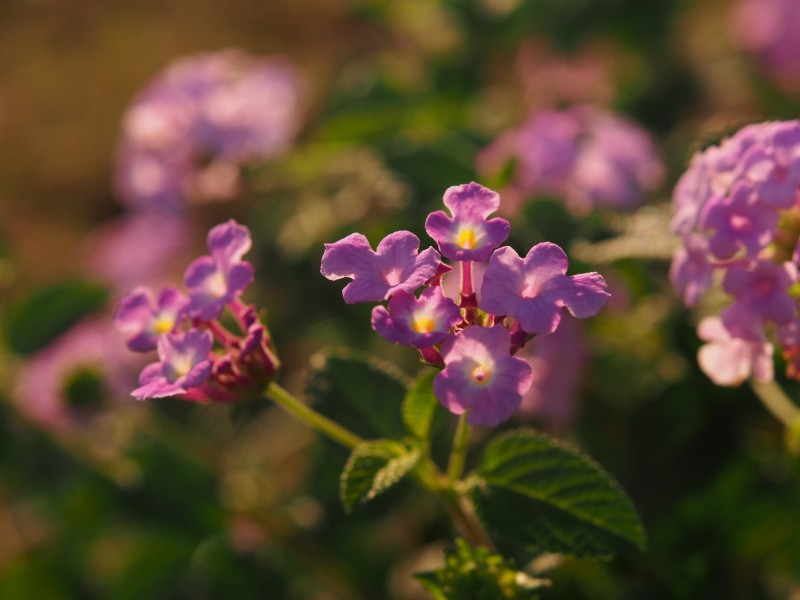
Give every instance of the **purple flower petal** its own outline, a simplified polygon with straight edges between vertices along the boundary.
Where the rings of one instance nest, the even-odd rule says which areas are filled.
[[[252,241],[248,228],[231,219],[225,223],[213,227],[209,232],[207,238],[207,245],[215,261],[219,264],[227,264],[239,262],[242,258],[252,247]]]
[[[533,376],[530,365],[523,359],[509,356],[510,334],[502,325],[498,324],[491,328],[473,326],[447,338],[442,344],[442,355],[446,367],[434,378],[434,391],[439,401],[446,409],[455,414],[461,414],[468,410],[467,420],[471,425],[494,426],[510,418],[519,406],[523,395],[530,388]]]
[[[376,250],[372,250],[365,236],[356,232],[332,244],[326,244],[321,263],[321,274],[331,280],[346,278],[354,279],[343,290],[344,300],[349,304],[361,302],[379,302],[389,298],[396,292],[402,290],[411,293],[436,275],[440,259],[438,252],[429,248],[418,254],[419,240],[415,235],[407,231],[400,231],[390,234],[380,242]]]
[[[560,247],[551,243],[540,243],[533,247],[525,258],[521,259],[511,247],[499,248],[491,257],[482,282],[480,308],[495,315],[506,315],[516,318],[526,332],[534,334],[552,333],[560,323],[562,307],[567,308],[572,315],[579,318],[589,317],[597,313],[610,296],[604,278],[595,272],[572,276],[566,276],[568,264],[567,256]]]

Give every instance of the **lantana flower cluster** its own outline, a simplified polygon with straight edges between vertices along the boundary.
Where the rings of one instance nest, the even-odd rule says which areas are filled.
[[[503,197],[511,203],[505,210],[517,210],[526,198],[538,195],[550,195],[563,199],[572,214],[584,215],[597,208],[626,209],[634,208],[644,201],[647,193],[659,187],[664,177],[663,162],[655,144],[647,132],[636,124],[601,107],[585,104],[559,109],[534,110],[523,125],[499,136],[479,157],[479,168],[486,174],[498,173],[513,161],[513,174]]]
[[[139,376],[139,386],[131,395],[140,400],[172,396],[203,402],[231,402],[262,392],[278,367],[278,360],[272,350],[269,332],[260,320],[256,307],[243,303],[240,297],[253,281],[254,273],[252,264],[241,259],[252,246],[249,230],[232,220],[211,229],[206,240],[210,254],[196,259],[186,270],[184,280],[188,294],[171,287],[164,288],[156,296],[148,287],[137,288],[122,300],[115,319],[116,327],[128,334],[127,345],[132,351],[143,352],[157,350],[158,360],[146,366]],[[221,320],[226,310],[240,331],[233,332]]]
[[[706,343],[699,352],[700,367],[719,385],[737,385],[752,375],[759,380],[771,380],[774,376],[772,339],[777,341],[788,361],[788,376],[800,379],[800,322],[798,318],[798,260],[800,256],[800,205],[797,198],[800,181],[800,121],[786,121],[748,125],[720,143],[694,155],[689,168],[676,185],[673,197],[674,214],[672,228],[683,240],[675,255],[670,272],[672,283],[688,306],[695,306],[716,280],[721,280],[721,288],[732,300],[717,316],[709,316],[699,323],[698,334]]]
[[[240,166],[271,157],[285,150],[295,134],[299,124],[300,78],[295,69],[285,60],[272,58],[255,58],[235,49],[193,56],[176,61],[159,74],[135,100],[125,115],[122,138],[117,152],[115,179],[117,193],[124,202],[138,209],[179,208],[188,200],[201,201],[227,199],[235,196],[240,189]]]
[[[356,232],[334,243],[326,244],[321,263],[321,273],[330,280],[351,279],[342,292],[346,303],[376,302],[371,319],[373,329],[388,341],[417,348],[424,362],[441,370],[434,379],[434,391],[440,403],[453,414],[464,414],[471,425],[494,426],[513,416],[533,381],[532,366],[517,354],[533,336],[552,334],[558,327],[565,309],[579,319],[595,315],[610,297],[604,279],[597,272],[567,276],[568,258],[559,246],[546,242],[533,246],[524,258],[509,246],[501,246],[510,233],[510,223],[500,217],[488,218],[501,206],[499,194],[474,182],[448,188],[444,195],[444,204],[451,214],[437,210],[428,216],[424,228],[439,247],[419,251],[420,240],[410,231],[391,232],[373,250],[365,236]]]

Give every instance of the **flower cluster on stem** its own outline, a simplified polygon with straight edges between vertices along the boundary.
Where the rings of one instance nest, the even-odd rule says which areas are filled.
[[[509,246],[500,246],[509,236],[510,224],[502,218],[488,218],[500,207],[500,195],[474,182],[448,188],[444,195],[444,205],[450,212],[436,211],[429,215],[424,228],[440,249],[429,248],[419,252],[420,239],[406,230],[387,235],[374,252],[364,236],[356,233],[334,243],[326,244],[321,263],[321,273],[330,280],[351,279],[342,293],[346,303],[389,301],[372,310],[372,328],[389,341],[418,348],[423,362],[442,370],[434,380],[434,391],[440,403],[453,414],[465,414],[469,425],[494,426],[512,417],[533,380],[531,365],[517,354],[534,335],[549,335],[557,329],[564,310],[581,319],[596,314],[609,297],[605,280],[597,273],[567,276],[568,258],[559,246],[548,242],[537,244],[522,258]]]
[[[159,360],[146,366],[138,378],[140,386],[131,393],[139,400],[172,396],[200,402],[231,402],[262,392],[280,364],[272,349],[269,332],[260,320],[256,307],[243,303],[240,297],[253,281],[253,266],[241,258],[251,247],[250,233],[247,228],[232,220],[211,229],[207,239],[210,254],[196,259],[187,269],[184,278],[189,294],[167,287],[156,296],[149,288],[139,287],[122,299],[115,318],[116,327],[128,335],[127,344],[131,350],[142,352],[157,350]],[[227,310],[238,331],[233,331],[220,319]]]
[[[789,376],[800,379],[800,344],[798,312],[798,258],[800,254],[800,205],[797,192],[800,181],[800,121],[755,123],[743,128],[717,146],[711,146],[693,157],[689,168],[677,183],[673,197],[674,216],[672,226],[683,242],[674,257],[670,273],[672,283],[689,307],[696,305],[716,280],[721,278],[721,288],[732,300],[718,316],[709,316],[699,324],[698,335],[707,342],[698,353],[700,366],[716,384],[735,386],[751,376],[766,382],[773,378],[773,341],[777,342],[787,359]]]

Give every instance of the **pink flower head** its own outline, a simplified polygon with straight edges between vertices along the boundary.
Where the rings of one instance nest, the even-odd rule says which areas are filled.
[[[532,369],[524,359],[509,356],[510,334],[502,325],[498,324],[491,328],[472,326],[442,341],[442,356],[446,367],[434,378],[434,391],[438,400],[446,409],[455,414],[461,414],[467,411],[467,422],[473,425],[494,426],[510,418],[519,406],[523,395],[532,384]]]
[[[461,320],[460,310],[452,300],[444,296],[440,287],[428,287],[417,300],[411,292],[399,291],[392,296],[388,304],[388,309],[380,305],[375,307],[372,312],[372,326],[375,331],[391,342],[421,348],[429,347],[442,341],[449,331],[453,327]]]
[[[349,304],[364,302],[379,302],[389,298],[395,293],[402,290],[411,293],[435,276],[440,262],[440,255],[431,247],[418,254],[420,240],[409,231],[397,231],[386,236],[373,251],[366,237],[358,233],[354,233],[334,243],[326,244],[321,263],[321,274],[331,281],[349,277],[353,280],[343,288],[343,299]]]
[[[217,318],[227,304],[243,293],[254,279],[253,265],[240,259],[249,250],[252,244],[249,230],[233,220],[216,226],[209,231],[207,242],[211,255],[201,257],[189,265],[184,276],[185,283],[190,292],[190,300],[189,311],[199,319],[204,320]]]
[[[213,342],[213,335],[208,331],[191,329],[181,333],[167,334],[160,337],[157,344],[159,362],[152,363],[143,369],[139,379],[140,386],[131,393],[137,400],[174,396],[184,394],[206,382],[211,374],[212,362],[209,357]]]
[[[752,376],[762,381],[770,381],[773,377],[773,346],[761,336],[737,337],[733,336],[719,317],[708,317],[698,324],[698,336],[709,343],[702,346],[698,353],[698,360],[701,368],[717,385],[728,386],[738,385]]]
[[[165,288],[155,301],[149,288],[139,287],[123,298],[116,314],[114,323],[117,329],[129,335],[126,343],[129,349],[138,352],[145,352],[156,348],[156,343],[159,336],[174,331],[188,303],[188,298],[173,288]]]
[[[736,265],[728,269],[723,280],[723,289],[735,298],[735,305],[753,314],[779,324],[787,323],[796,316],[796,302],[788,293],[789,289],[797,280],[797,268],[791,261],[778,264],[768,261],[759,261],[751,267]]]
[[[455,261],[484,261],[509,236],[510,224],[502,218],[486,219],[499,208],[500,198],[497,193],[474,182],[448,188],[444,195],[444,203],[453,216],[449,216],[443,211],[436,211],[428,216],[425,226],[427,233],[436,241],[443,256]]]
[[[567,276],[568,260],[563,250],[555,244],[546,242],[535,245],[522,260],[511,247],[500,248],[491,257],[482,282],[480,308],[495,315],[506,315],[517,319],[523,330],[530,334],[545,334],[554,332],[561,319],[561,307],[566,308],[574,317],[585,318],[597,313],[610,296],[604,279],[597,272]]]

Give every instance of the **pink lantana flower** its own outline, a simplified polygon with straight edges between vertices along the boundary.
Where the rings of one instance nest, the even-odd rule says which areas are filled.
[[[343,288],[343,299],[349,304],[364,302],[379,302],[389,298],[398,291],[413,292],[436,275],[440,259],[439,253],[431,247],[418,254],[420,241],[415,235],[407,231],[397,231],[385,237],[374,252],[363,234],[354,233],[334,243],[326,244],[321,263],[321,274],[332,281],[348,277],[353,280]]]
[[[596,272],[567,276],[568,260],[563,250],[557,245],[546,242],[535,245],[523,260],[511,247],[500,248],[492,256],[482,282],[480,308],[495,315],[505,315],[517,319],[523,330],[530,334],[546,334],[554,332],[561,319],[561,308],[566,308],[574,317],[583,318],[595,315],[610,297],[605,280]]]
[[[192,388],[196,388],[207,382],[212,370],[212,362],[209,357],[213,343],[213,335],[208,331],[191,329],[181,333],[163,335],[159,337],[157,346],[159,361],[149,365],[141,372],[139,380],[140,386],[131,393],[138,400],[167,397],[181,394],[185,395]]]
[[[531,366],[524,359],[510,356],[510,334],[506,328],[499,324],[491,328],[471,327],[446,339],[442,344],[442,356],[446,367],[434,378],[434,391],[441,404],[453,414],[467,413],[467,422],[472,425],[494,426],[510,418],[520,405],[523,395],[530,388],[533,378]]]
[[[173,288],[166,288],[160,292],[156,301],[150,289],[143,287],[139,287],[121,300],[114,322],[117,329],[129,335],[126,344],[129,349],[138,352],[145,352],[155,349],[158,337],[166,333],[170,333],[174,331],[188,303],[188,298]]]
[[[189,312],[198,318],[204,320],[217,318],[227,304],[243,293],[253,280],[254,276],[253,266],[248,262],[240,259],[249,250],[252,244],[248,229],[232,220],[212,228],[208,235],[207,242],[211,255],[200,257],[190,264],[185,274],[185,283],[190,292]]]
[[[488,219],[488,216],[499,209],[500,198],[497,193],[474,182],[448,188],[444,195],[444,203],[453,216],[449,216],[443,211],[432,212],[427,218],[425,226],[427,233],[436,241],[443,256],[454,261],[486,261],[491,254],[509,236],[510,226],[506,220],[499,218]]]
[[[425,290],[418,299],[412,293],[400,291],[393,295],[388,304],[388,308],[381,305],[375,307],[372,312],[372,326],[375,331],[391,342],[404,345],[409,345],[419,348],[425,348],[441,342],[448,333],[461,319],[459,307],[450,299],[444,296],[440,287],[430,287]]]

